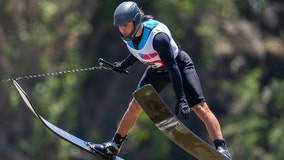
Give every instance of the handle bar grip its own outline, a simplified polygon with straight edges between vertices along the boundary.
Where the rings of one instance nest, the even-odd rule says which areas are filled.
[[[98,61],[100,63],[102,63],[110,67],[115,67],[112,63],[105,60],[101,58],[99,58]],[[129,74],[130,73],[126,70],[121,71],[125,74]]]

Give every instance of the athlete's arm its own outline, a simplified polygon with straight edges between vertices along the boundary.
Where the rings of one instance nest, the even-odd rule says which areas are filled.
[[[183,98],[184,97],[183,92],[183,88],[181,74],[177,64],[175,60],[174,55],[171,48],[170,39],[167,35],[167,34],[161,32],[161,33],[156,34],[153,40],[153,47],[158,53],[161,59],[169,73],[177,99]]]
[[[139,60],[132,54],[130,54],[122,61],[121,62],[121,66],[126,69],[127,68],[131,66],[136,62]]]

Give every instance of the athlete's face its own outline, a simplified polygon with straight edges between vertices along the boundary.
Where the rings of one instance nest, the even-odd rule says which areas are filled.
[[[118,27],[120,32],[122,35],[122,36],[126,37],[127,36],[133,31],[134,27],[134,22],[132,21],[122,26],[120,26]]]

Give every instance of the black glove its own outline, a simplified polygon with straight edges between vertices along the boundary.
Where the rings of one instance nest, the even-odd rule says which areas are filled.
[[[185,98],[182,98],[178,100],[175,107],[175,112],[177,116],[180,110],[182,116],[184,119],[188,119],[189,117],[189,113],[190,115],[191,110]]]
[[[126,72],[126,68],[122,66],[122,62],[114,62],[113,65],[112,70],[121,74]]]

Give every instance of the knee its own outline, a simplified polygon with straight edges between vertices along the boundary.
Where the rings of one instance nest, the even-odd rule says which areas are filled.
[[[192,107],[192,110],[197,114],[203,117],[205,117],[211,114],[212,114],[212,113],[208,106],[206,102],[202,102]]]
[[[131,102],[129,104],[127,111],[132,114],[139,115],[143,110],[141,106],[136,102],[133,100],[131,100]]]

